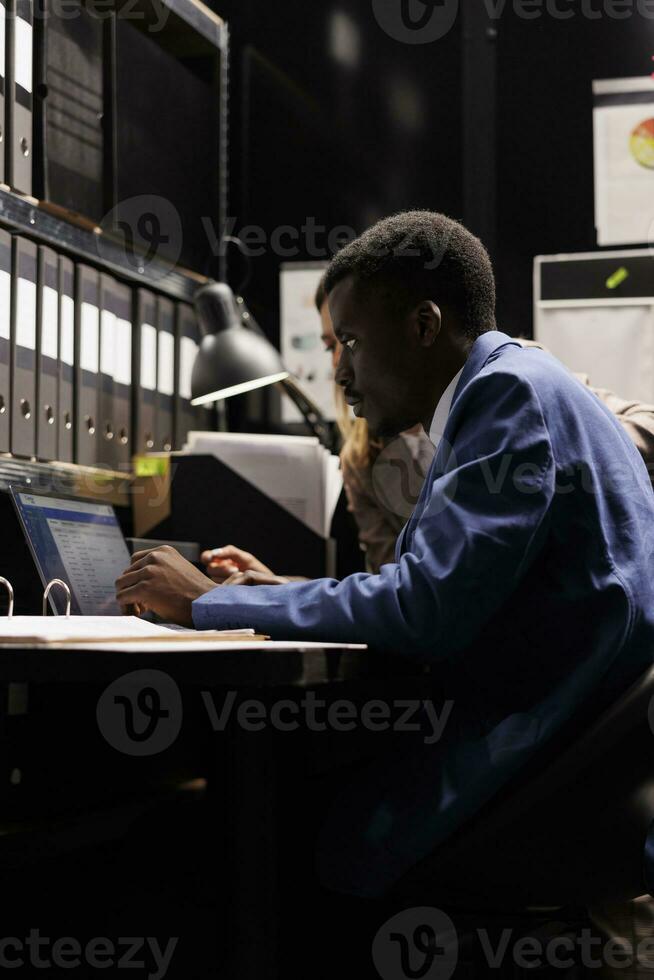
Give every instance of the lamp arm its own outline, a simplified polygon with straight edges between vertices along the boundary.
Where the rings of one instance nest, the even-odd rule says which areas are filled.
[[[329,425],[316,404],[301,388],[294,377],[289,376],[276,384],[282,389],[297,407],[310,430],[326,448],[333,450],[333,438]]]

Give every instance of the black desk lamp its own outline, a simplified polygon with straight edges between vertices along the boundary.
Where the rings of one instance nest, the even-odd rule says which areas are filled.
[[[284,366],[277,350],[267,339],[240,297],[235,297],[229,285],[223,282],[213,282],[199,289],[194,298],[194,306],[202,328],[206,332],[194,364],[191,383],[192,395],[191,403],[195,406],[207,404],[275,383],[288,395],[299,410],[311,431],[323,445],[331,449],[333,440],[329,426],[315,403],[303,391]]]

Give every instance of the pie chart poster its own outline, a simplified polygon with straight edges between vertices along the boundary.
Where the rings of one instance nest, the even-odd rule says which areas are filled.
[[[593,103],[595,216],[598,246],[633,244],[654,245],[654,79],[648,76],[632,78],[593,80]]]

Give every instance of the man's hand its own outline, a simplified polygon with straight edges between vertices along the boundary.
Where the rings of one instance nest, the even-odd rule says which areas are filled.
[[[253,555],[231,545],[225,547],[204,551],[201,556],[201,561],[207,568],[207,574],[218,584],[227,584],[227,580],[239,573],[248,572],[254,572],[275,577],[273,572],[255,557]],[[243,582],[233,583],[229,584],[255,584],[250,582]]]
[[[148,608],[167,621],[192,628],[193,624],[191,605],[196,598],[215,588],[215,583],[197,569],[170,546],[163,546],[152,550],[136,552],[132,557],[130,566],[116,581],[117,600],[125,612],[135,605],[144,610]]]

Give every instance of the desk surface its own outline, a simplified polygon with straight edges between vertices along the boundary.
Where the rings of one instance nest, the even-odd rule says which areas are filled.
[[[69,683],[100,683],[132,671],[145,669],[165,671],[183,683],[213,686],[231,685],[259,687],[300,686],[325,684],[344,679],[353,665],[357,669],[373,666],[379,656],[362,646],[275,641],[215,645],[211,644],[151,651],[145,648],[136,652],[104,644],[91,648],[0,648],[0,682]]]

